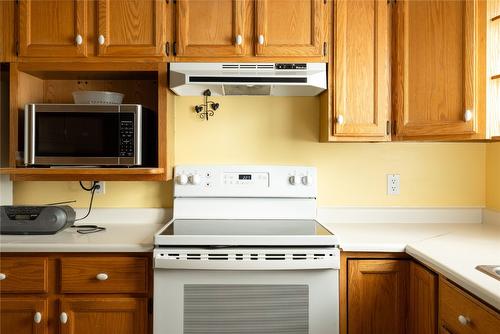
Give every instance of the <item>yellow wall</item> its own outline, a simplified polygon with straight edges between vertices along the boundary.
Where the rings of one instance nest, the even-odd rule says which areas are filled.
[[[374,144],[352,143],[318,143],[319,99],[315,98],[253,97],[213,97],[222,106],[208,122],[200,120],[193,111],[193,106],[201,102],[201,97],[175,97],[175,163],[226,164],[292,164],[318,166],[319,182],[319,206],[485,206],[485,161],[487,143],[386,143]],[[95,196],[95,207],[165,207],[171,205],[171,182],[106,182],[106,195]],[[87,207],[89,195],[80,190],[77,182],[15,182],[14,198],[15,204],[28,203],[44,203],[69,199],[78,199],[77,206]],[[401,173],[401,194],[397,196],[386,196],[386,177],[388,173]]]
[[[500,142],[496,142],[487,145],[486,152],[486,207],[490,209],[500,211]]]

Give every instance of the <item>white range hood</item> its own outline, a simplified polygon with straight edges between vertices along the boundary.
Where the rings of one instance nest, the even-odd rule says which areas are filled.
[[[209,89],[212,95],[244,95],[281,96],[315,96],[327,89],[327,72],[325,63],[192,63],[185,62],[181,63],[170,63],[170,89],[178,95],[183,96],[201,96],[205,90]]]

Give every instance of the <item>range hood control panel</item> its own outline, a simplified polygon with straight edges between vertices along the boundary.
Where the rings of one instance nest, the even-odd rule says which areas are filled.
[[[311,167],[285,166],[191,166],[179,166],[175,167],[174,197],[296,197],[315,198],[316,190],[316,169]]]

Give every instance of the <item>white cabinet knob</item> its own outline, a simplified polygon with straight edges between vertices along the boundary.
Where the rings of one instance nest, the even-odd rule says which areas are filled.
[[[292,185],[297,185],[297,177],[293,175],[289,177],[289,183]]]
[[[66,312],[62,312],[60,315],[59,319],[62,324],[66,324],[68,320],[68,316]]]
[[[472,120],[473,114],[472,110],[467,109],[464,114],[464,118],[465,122],[468,122]]]
[[[337,124],[342,125],[344,123],[344,119],[343,115],[338,115],[336,120]]]
[[[201,179],[200,175],[196,174],[189,176],[189,180],[191,184],[195,185],[200,184],[201,180]]]
[[[461,315],[459,315],[458,318],[459,323],[465,326],[469,324],[470,323],[470,319],[465,316]]]
[[[183,185],[187,184],[188,180],[188,178],[186,174],[181,174],[177,176],[177,183],[181,185]]]
[[[243,39],[242,35],[237,35],[235,41],[236,41],[236,45],[242,45],[243,41]]]
[[[83,42],[83,37],[79,34],[77,34],[75,38],[75,42],[77,45],[81,45]]]
[[[104,281],[108,279],[108,274],[104,273],[100,273],[96,275],[96,279],[102,281]]]
[[[34,315],[34,321],[37,325],[38,324],[41,322],[42,318],[42,314],[40,312],[36,312]]]
[[[308,185],[310,184],[310,178],[306,175],[307,176],[302,176],[301,180],[302,184],[307,186]]]
[[[99,35],[98,40],[99,45],[104,45],[105,41],[105,37],[103,35]]]
[[[261,45],[265,44],[264,43],[264,37],[263,35],[259,35],[258,38],[258,43]]]
[[[2,273],[0,273],[0,281],[3,280],[5,280],[7,278],[6,274]]]

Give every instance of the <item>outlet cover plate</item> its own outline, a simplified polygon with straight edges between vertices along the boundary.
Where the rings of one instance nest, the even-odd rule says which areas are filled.
[[[400,193],[400,174],[387,174],[387,195],[399,195]]]

